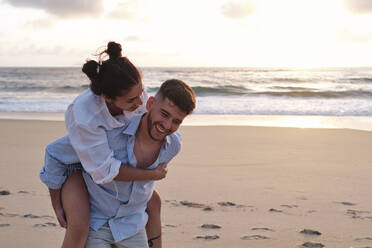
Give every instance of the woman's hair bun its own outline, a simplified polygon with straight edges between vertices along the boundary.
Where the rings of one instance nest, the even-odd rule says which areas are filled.
[[[107,46],[107,48],[106,52],[109,56],[110,59],[116,59],[123,56],[121,54],[122,48],[121,44],[111,41],[110,41]]]
[[[83,66],[82,71],[92,80],[94,80],[98,78],[98,69],[99,65],[96,61],[92,60],[88,60]]]

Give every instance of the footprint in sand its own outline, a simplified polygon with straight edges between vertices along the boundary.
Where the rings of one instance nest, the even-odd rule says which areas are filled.
[[[23,191],[18,191],[19,194],[30,194],[28,193],[30,192],[26,191],[21,190]]]
[[[170,224],[166,224],[166,225],[163,226],[166,227],[175,228],[178,226]]]
[[[302,234],[309,235],[321,235],[321,232],[309,229],[305,229],[299,232]]]
[[[35,215],[31,214],[27,214],[22,216],[25,218],[30,218],[33,219],[40,218],[42,217]]]
[[[321,243],[307,242],[303,244],[302,243],[302,247],[315,248],[319,248],[326,247]]]
[[[348,209],[346,212],[346,215],[350,216],[355,219],[372,219],[372,216],[362,216],[363,214],[367,214],[371,213],[369,211],[365,211],[355,210]]]
[[[241,237],[241,240],[266,240],[271,238],[265,236],[259,235],[249,235]]]
[[[221,226],[213,224],[203,224],[201,227],[201,228],[206,229],[220,229],[221,227]]]
[[[203,211],[213,211],[213,208],[211,207],[207,207],[203,208]]]
[[[372,238],[370,237],[366,237],[364,238],[357,238],[353,240],[357,242],[372,241]]]
[[[292,208],[298,208],[298,205],[280,205],[281,207]]]
[[[47,215],[39,216],[31,214],[25,214],[24,216],[23,214],[23,218],[37,219],[38,218],[50,219],[54,219],[54,216]]]
[[[164,200],[165,203],[172,203],[177,204],[177,201],[175,200]]]
[[[48,215],[44,215],[39,217],[41,217],[42,218],[49,219],[53,219],[56,217]]]
[[[181,205],[193,208],[207,208],[210,207],[204,204],[192,202],[186,201],[180,201],[180,203]]]
[[[232,202],[227,201],[225,202],[218,202],[217,204],[223,207],[232,206],[236,206],[236,204]]]
[[[339,204],[347,206],[353,206],[357,205],[357,204],[349,202],[348,202],[342,201],[344,202],[336,202],[334,203]]]
[[[270,210],[269,208],[269,212],[274,212],[279,213],[284,212],[282,210],[278,210],[278,209],[271,208]]]
[[[250,230],[257,231],[266,231],[275,232],[275,230],[268,228],[253,228]]]
[[[33,227],[55,227],[59,226],[55,223],[49,222],[47,222],[43,224],[34,224]]]
[[[308,198],[304,196],[300,196],[295,199],[302,200],[308,200]]]
[[[215,240],[221,238],[217,235],[207,235],[205,236],[196,236],[195,239],[212,240]]]

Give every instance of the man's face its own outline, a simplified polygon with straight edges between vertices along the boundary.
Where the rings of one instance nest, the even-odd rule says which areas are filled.
[[[148,112],[147,123],[148,133],[150,137],[154,140],[158,141],[162,141],[167,135],[169,135],[177,130],[186,116],[188,115],[181,110],[171,101],[167,98],[161,99],[162,98],[155,99],[154,97],[150,97],[147,104]]]

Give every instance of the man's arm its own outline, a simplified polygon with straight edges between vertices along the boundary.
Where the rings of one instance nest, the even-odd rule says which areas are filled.
[[[148,170],[136,168],[123,164],[120,166],[118,175],[114,178],[114,180],[121,181],[142,181],[155,180],[159,180],[164,179],[167,173],[167,164],[165,163],[161,163],[156,169],[152,170]]]

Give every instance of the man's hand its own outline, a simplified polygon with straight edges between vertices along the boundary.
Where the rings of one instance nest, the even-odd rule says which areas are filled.
[[[63,209],[62,207],[60,208],[54,209],[57,219],[61,227],[66,228],[67,228],[67,224],[65,214]]]
[[[160,164],[157,168],[153,170],[153,180],[160,180],[166,177],[167,172],[168,168],[167,170],[167,164],[165,163],[161,163],[163,164]]]

